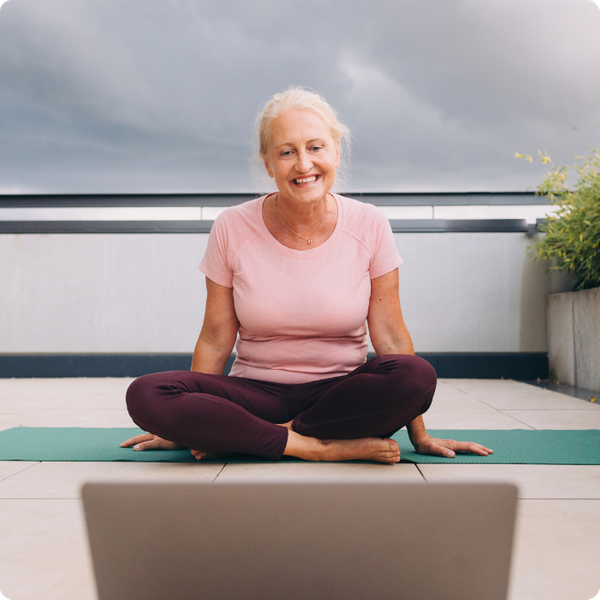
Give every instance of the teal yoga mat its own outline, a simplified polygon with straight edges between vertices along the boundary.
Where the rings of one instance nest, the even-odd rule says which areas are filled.
[[[392,437],[400,444],[402,461],[417,463],[531,464],[600,465],[600,430],[430,430],[430,434],[436,437],[478,442],[494,450],[494,454],[484,457],[468,454],[458,454],[454,459],[416,454],[410,443],[406,430],[401,430]],[[139,428],[41,428],[17,427],[0,432],[0,461],[47,461],[100,462],[123,461],[148,462],[197,462],[188,450],[135,451],[131,448],[120,448],[120,443],[142,432]],[[249,455],[234,455],[215,459],[219,462],[271,462]],[[284,457],[283,461],[296,462],[300,459]]]

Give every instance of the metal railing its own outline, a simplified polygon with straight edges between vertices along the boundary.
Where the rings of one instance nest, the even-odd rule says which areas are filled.
[[[259,193],[231,194],[48,194],[0,195],[0,234],[16,234],[121,233],[208,233],[216,214],[225,208],[259,197]],[[537,225],[522,218],[480,218],[474,219],[432,218],[438,213],[448,212],[448,207],[528,207],[547,205],[547,201],[533,192],[442,192],[438,193],[344,193],[349,197],[381,207],[387,214],[394,232],[424,232],[431,233],[454,232],[521,232],[533,235],[537,230]],[[171,216],[167,218],[99,218],[86,216],[86,209],[111,209],[114,216],[114,209],[152,209],[171,209]],[[411,207],[431,208],[431,218],[395,218],[390,215]],[[53,218],[35,218],[36,209],[55,209]],[[80,209],[78,218],[60,219],[65,209]],[[175,212],[178,208],[199,209],[188,212],[184,218],[176,218],[182,214]],[[11,212],[13,216],[3,219],[2,215]]]

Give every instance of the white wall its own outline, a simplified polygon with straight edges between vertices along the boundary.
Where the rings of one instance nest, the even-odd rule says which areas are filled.
[[[206,246],[207,235],[179,234],[0,234],[0,353],[191,352],[201,326],[205,296],[204,279],[198,267]],[[545,296],[551,291],[562,291],[545,272],[546,264],[531,261],[525,250],[534,240],[520,233],[411,233],[394,235],[405,264],[400,269],[400,291],[404,315],[418,352],[543,351],[547,349],[545,327]]]
[[[0,353],[35,352],[192,352],[203,318],[204,280],[198,266],[206,248],[207,235],[149,234],[93,234],[37,235],[0,235]]]
[[[546,265],[532,261],[526,252],[533,239],[519,233],[432,233],[428,234],[395,234],[396,244],[405,262],[400,268],[400,292],[404,315],[417,352],[447,352],[546,351],[545,298],[550,289],[551,279],[546,273]]]

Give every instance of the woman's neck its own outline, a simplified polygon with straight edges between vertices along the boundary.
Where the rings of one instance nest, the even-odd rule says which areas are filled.
[[[286,201],[281,195],[276,193],[267,197],[263,205],[263,218],[266,226],[275,239],[287,247],[298,250],[308,250],[316,247],[327,241],[335,229],[337,221],[337,203],[333,195],[329,194],[319,201],[303,203]]]
[[[317,226],[327,215],[331,207],[331,201],[328,194],[321,199],[314,202],[301,203],[296,201],[290,201],[277,192],[272,199],[277,216],[301,234],[301,230],[309,230]]]

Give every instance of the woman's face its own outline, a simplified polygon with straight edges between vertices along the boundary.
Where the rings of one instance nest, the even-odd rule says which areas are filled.
[[[264,162],[269,176],[274,178],[281,197],[292,201],[309,204],[323,199],[331,188],[335,180],[336,169],[339,165],[339,143],[334,141],[327,125],[317,114],[310,110],[293,109],[279,115],[273,122],[268,154]]]

